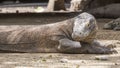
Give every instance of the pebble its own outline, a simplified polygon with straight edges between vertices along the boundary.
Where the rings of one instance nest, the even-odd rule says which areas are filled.
[[[61,61],[59,62],[64,63],[68,63],[69,60],[64,58],[59,60]]]
[[[97,56],[96,55],[95,60],[101,60],[105,61],[109,59],[108,58],[107,56]]]

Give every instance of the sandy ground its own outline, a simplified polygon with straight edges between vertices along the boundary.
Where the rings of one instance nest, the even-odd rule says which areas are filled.
[[[0,68],[120,68],[120,56],[119,52],[120,48],[119,49],[120,45],[117,45],[116,51],[117,49],[118,53],[118,54],[103,55],[99,54],[69,54],[53,53],[0,53]],[[17,16],[1,15],[0,18],[0,25],[29,25],[36,25],[40,24],[53,23],[55,22],[64,20],[69,18],[71,16],[60,15],[59,17],[54,15],[50,16],[48,15],[47,17],[43,15],[39,16],[40,15],[33,16],[35,15],[31,15],[25,16],[27,15],[21,16]],[[97,34],[97,38],[99,39],[116,40],[120,40],[120,31],[107,30],[103,30],[102,28],[104,24],[113,19],[97,19],[99,27],[99,30]],[[107,58],[107,60],[98,59],[94,58],[97,56],[99,57],[102,56],[105,58]]]

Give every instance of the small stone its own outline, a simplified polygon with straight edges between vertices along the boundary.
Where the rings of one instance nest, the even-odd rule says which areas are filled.
[[[43,63],[44,62],[48,61],[46,59],[42,59]]]
[[[118,63],[115,63],[115,65],[118,65]]]
[[[104,61],[108,60],[108,57],[104,56],[97,56],[96,55],[95,60],[104,60]]]
[[[51,58],[54,56],[50,55],[47,57]]]
[[[65,63],[69,62],[67,61],[69,60],[64,58],[59,60],[61,61],[59,62]]]
[[[81,61],[81,63],[85,63],[85,61]]]
[[[77,65],[76,68],[80,68],[80,65]]]

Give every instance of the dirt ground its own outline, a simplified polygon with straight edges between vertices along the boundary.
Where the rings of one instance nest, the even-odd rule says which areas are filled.
[[[0,53],[0,68],[120,68],[120,56],[119,52],[120,48],[119,49],[120,45],[118,45],[116,49],[118,52],[118,54],[110,54],[106,55],[100,54],[70,54],[52,53]],[[1,15],[0,18],[0,25],[36,25],[49,23],[53,23],[55,22],[64,20],[74,16],[64,15],[54,16],[54,13],[52,16],[48,15],[49,16],[44,15],[38,16],[40,15],[30,15],[26,16],[26,15],[21,16]],[[99,28],[99,30],[97,34],[97,38],[99,39],[110,40],[120,40],[120,31],[107,30],[103,30],[102,28],[104,24],[112,20],[113,19],[97,19]],[[96,56],[106,56],[107,58],[107,60],[96,59]]]

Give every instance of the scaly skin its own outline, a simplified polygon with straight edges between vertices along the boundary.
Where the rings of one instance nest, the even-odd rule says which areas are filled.
[[[106,29],[111,29],[116,30],[120,30],[120,18],[119,18],[117,19],[116,19],[105,24],[103,28]]]
[[[46,53],[50,52],[55,53],[55,52],[60,53],[60,52],[65,53],[110,53],[111,51],[111,50],[107,48],[100,45],[99,46],[99,42],[94,42],[96,34],[97,28],[96,22],[94,17],[91,15],[87,13],[82,13],[74,18],[64,21],[51,24],[43,25],[14,25],[4,26],[0,26],[0,50],[8,51],[23,52],[41,52]],[[95,44],[98,43],[97,45]]]

